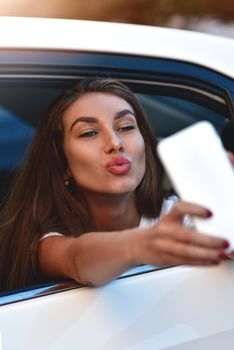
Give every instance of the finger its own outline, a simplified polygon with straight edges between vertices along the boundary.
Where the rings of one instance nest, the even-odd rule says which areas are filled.
[[[176,259],[181,262],[179,263],[182,265],[201,266],[216,265],[222,262],[223,261],[228,259],[227,255],[222,251],[220,251],[217,256],[217,258],[212,259],[214,258],[209,259],[205,258],[189,256],[183,257],[176,256],[174,260],[176,260]]]
[[[178,241],[186,243],[192,245],[196,245],[203,246],[208,248],[221,249],[227,249],[230,245],[227,240],[223,238],[210,235],[201,233],[202,232],[197,231],[193,228],[189,228],[185,226],[181,225],[181,223],[171,223],[169,224],[163,220],[159,225],[152,226],[151,230],[155,230],[153,232],[155,239],[170,239],[174,241]]]
[[[186,262],[191,264],[193,261],[197,264],[197,261],[203,262],[208,261],[220,261],[225,258],[225,254],[222,249],[213,249],[205,247],[193,245],[188,244],[180,242],[175,242],[168,240],[162,239],[157,241],[155,245],[155,254],[156,251],[169,255],[178,257],[181,261]]]
[[[163,257],[163,264],[168,265],[181,265],[200,266],[211,266],[220,264],[223,261],[220,259],[210,259],[212,260],[207,259],[191,258],[187,257],[183,258],[183,257],[174,256],[169,254],[165,254]]]
[[[227,249],[229,246],[229,242],[226,240],[222,238],[209,235],[201,233],[193,229],[185,228],[187,227],[182,227],[172,236],[170,237],[176,241],[180,241],[191,245],[195,245],[204,247],[212,249]]]
[[[161,265],[182,265],[201,266],[207,266],[216,265],[220,263],[221,263],[222,259],[210,259],[212,260],[207,259],[195,258],[187,257],[183,257],[165,253],[163,255],[158,258],[154,257],[150,262],[151,265],[156,265],[154,266]]]
[[[204,218],[208,218],[212,216],[212,214],[210,210],[199,205],[192,203],[182,201],[177,203],[176,203],[169,213],[163,217],[166,219],[179,221],[181,222],[184,218],[185,215],[195,216]]]

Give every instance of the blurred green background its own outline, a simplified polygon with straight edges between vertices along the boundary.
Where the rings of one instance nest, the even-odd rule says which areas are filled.
[[[49,17],[111,21],[172,27],[195,30],[213,33],[231,37],[234,37],[234,0],[38,0],[0,0],[0,15],[43,17]]]

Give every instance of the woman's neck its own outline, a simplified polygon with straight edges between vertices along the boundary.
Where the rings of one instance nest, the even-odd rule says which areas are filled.
[[[100,231],[114,231],[127,229],[135,227],[139,225],[141,217],[137,211],[135,203],[135,194],[128,194],[116,196],[116,195],[102,195],[97,195],[87,196],[86,199],[88,202],[91,214],[91,216],[94,220],[95,230]]]

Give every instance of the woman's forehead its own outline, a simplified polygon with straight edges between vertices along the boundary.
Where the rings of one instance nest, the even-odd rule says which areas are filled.
[[[94,92],[90,92],[81,96],[74,101],[65,111],[63,115],[64,123],[67,120],[80,116],[89,116],[96,117],[100,114],[107,113],[114,114],[122,110],[127,109],[134,114],[134,111],[131,105],[123,98],[110,93]]]

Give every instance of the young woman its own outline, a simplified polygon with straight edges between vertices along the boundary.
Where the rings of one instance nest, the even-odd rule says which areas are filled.
[[[67,90],[55,101],[48,114],[41,123],[22,170],[2,214],[3,218],[0,239],[0,281],[2,290],[22,287],[45,280],[71,278],[83,284],[100,285],[107,283],[128,269],[141,264],[163,265],[168,264],[216,265],[226,258],[224,251],[228,246],[228,242],[222,239],[207,236],[184,224],[184,215],[196,216],[208,219],[212,214],[208,209],[189,203],[179,202],[174,205],[174,198],[165,199],[162,186],[162,169],[156,151],[156,141],[152,131],[136,98],[128,88],[117,81],[95,79],[82,81],[72,88]]]

